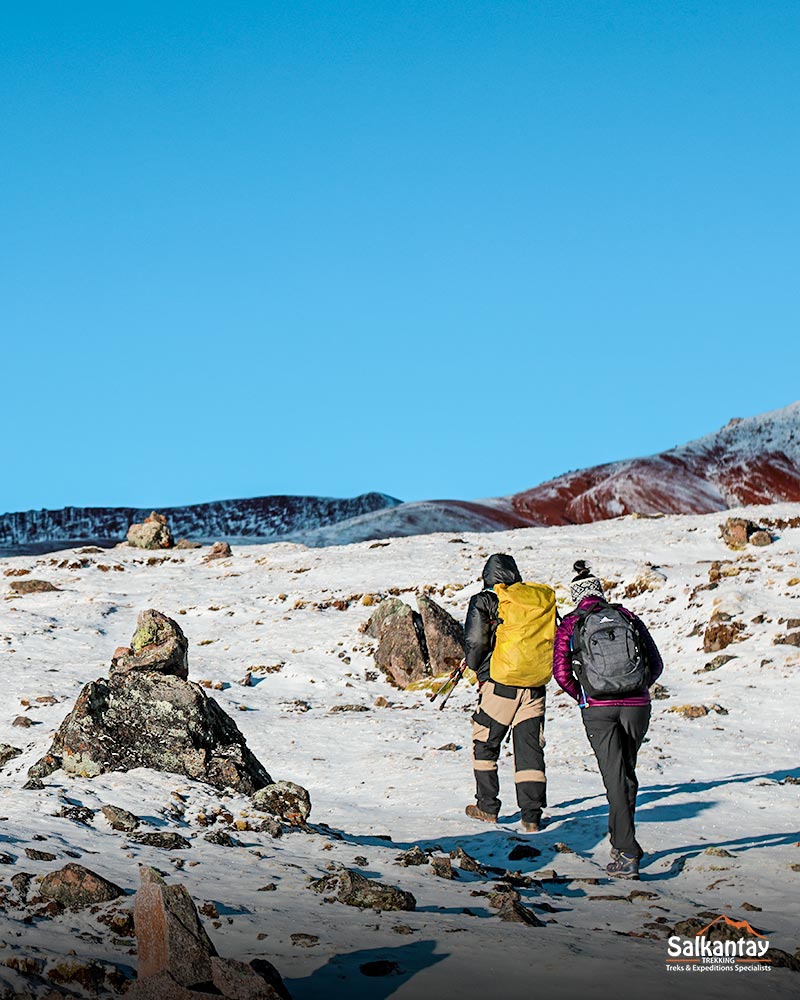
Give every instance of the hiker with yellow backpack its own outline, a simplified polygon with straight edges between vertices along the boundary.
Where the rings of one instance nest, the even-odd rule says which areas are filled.
[[[540,830],[542,811],[546,804],[546,781],[544,755],[545,687],[552,675],[553,646],[556,624],[555,594],[551,587],[523,582],[515,561],[510,555],[497,553],[489,557],[482,573],[484,589],[470,600],[465,626],[466,663],[477,675],[479,687],[478,705],[473,717],[473,763],[476,785],[476,803],[466,806],[466,815],[487,822],[497,822],[500,808],[497,764],[503,740],[510,728],[513,742],[516,793],[524,832],[534,833]]]

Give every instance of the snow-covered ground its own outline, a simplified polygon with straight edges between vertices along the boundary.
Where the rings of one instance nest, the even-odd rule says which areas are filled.
[[[800,787],[782,779],[799,776],[797,726],[800,647],[772,644],[788,628],[778,620],[800,618],[800,528],[781,530],[772,546],[731,553],[718,537],[724,514],[620,519],[588,525],[485,534],[433,535],[321,549],[288,543],[235,547],[232,559],[205,564],[202,550],[150,554],[124,547],[88,556],[71,552],[0,560],[0,573],[22,567],[62,588],[57,592],[8,598],[0,603],[0,740],[25,750],[0,771],[0,850],[17,858],[0,869],[0,888],[21,870],[39,876],[74,859],[132,891],[138,886],[137,864],[150,863],[185,884],[197,902],[215,901],[220,918],[204,920],[221,955],[247,959],[263,954],[277,965],[294,997],[524,997],[543,988],[552,997],[616,995],[626,979],[644,996],[796,996],[800,978],[792,971],[685,975],[665,972],[666,928],[706,910],[746,919],[769,935],[772,946],[793,954],[799,945]],[[646,620],[664,655],[668,699],[654,701],[650,734],[640,756],[639,838],[647,852],[640,884],[607,881],[606,802],[575,705],[551,684],[547,718],[548,826],[535,837],[521,834],[509,758],[501,760],[502,821],[496,828],[476,824],[463,815],[473,795],[469,727],[475,692],[465,683],[440,713],[423,692],[398,692],[378,675],[360,626],[372,613],[360,596],[434,586],[433,597],[462,621],[487,556],[496,550],[514,553],[526,579],[551,583],[567,611],[570,567],[581,556],[606,580],[620,581],[613,593]],[[80,781],[55,772],[40,791],[22,789],[28,767],[48,748],[53,733],[85,683],[106,673],[114,649],[129,642],[139,610],[154,606],[179,621],[190,641],[190,679],[223,682],[215,694],[274,778],[296,780],[312,793],[314,835],[297,831],[278,839],[242,831],[238,849],[206,843],[193,816],[222,804],[238,818],[249,802],[170,775],[140,771]],[[54,960],[70,952],[136,968],[129,942],[113,936],[86,911],[27,923],[10,890],[0,905],[0,963],[15,955]],[[520,892],[547,926],[535,928],[500,921],[482,894],[497,880],[464,873],[448,882],[428,867],[400,867],[396,855],[413,844],[464,849],[485,865],[566,876]],[[327,902],[305,887],[334,861],[414,892],[418,906],[413,913],[376,913]],[[159,827],[194,837],[191,849],[170,853],[130,843],[97,813],[90,827],[51,814],[66,803],[121,805]],[[736,657],[714,671],[702,671],[715,655],[702,652],[702,633],[717,608],[746,624],[744,638],[724,651]],[[715,589],[699,591],[713,560],[729,560],[732,571]],[[799,516],[800,504],[783,504],[744,511],[750,518]],[[366,976],[359,967],[378,958],[398,963],[397,973],[383,977]],[[686,703],[727,709],[690,720],[668,710]],[[510,850],[523,843],[541,851],[535,859],[509,861]],[[255,674],[255,687],[237,685],[249,667],[278,667]],[[55,853],[53,862],[29,860],[26,846]],[[652,588],[625,600],[624,589],[638,580]],[[0,966],[0,986],[20,982],[13,971]],[[330,712],[336,705],[365,705],[369,711]],[[291,939],[297,933],[317,936],[308,948]],[[28,729],[11,725],[20,713],[36,723]],[[346,611],[317,605],[350,598]],[[176,791],[183,796],[184,819],[175,813]],[[724,848],[732,857],[708,855],[708,847]],[[56,705],[34,701],[52,694]]]

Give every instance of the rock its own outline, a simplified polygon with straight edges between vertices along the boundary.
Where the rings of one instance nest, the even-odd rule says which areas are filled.
[[[20,728],[31,728],[35,723],[31,718],[23,715],[18,715],[12,722],[12,726]]]
[[[153,831],[155,832],[134,833],[130,835],[130,840],[141,845],[153,847],[167,851],[175,850],[188,849],[192,846],[189,840],[174,832],[168,831]]]
[[[59,591],[60,589],[48,581],[35,579],[26,579],[22,580],[12,581],[10,585],[12,592],[18,595],[24,595],[34,593],[42,593]]]
[[[213,986],[224,996],[236,1000],[280,1000],[288,995],[284,987],[284,993],[280,992],[262,975],[251,966],[239,960],[212,957],[211,961]],[[282,986],[282,981],[273,966],[270,967]]]
[[[422,620],[429,663],[434,674],[448,672],[458,665],[465,654],[463,626],[445,610],[424,594],[420,594],[416,600]]]
[[[772,541],[771,536],[752,521],[742,518],[730,517],[720,527],[720,534],[722,539],[729,548],[736,550],[743,549],[756,533],[762,533],[767,536],[768,542],[761,540],[755,544],[768,544]]]
[[[489,895],[489,905],[496,910],[499,918],[504,921],[520,923],[535,927],[541,927],[546,926],[530,909],[522,904],[517,893],[497,892]]]
[[[220,829],[214,829],[207,832],[203,837],[205,841],[219,846],[230,847],[237,847],[242,846],[231,835],[224,830]]]
[[[429,861],[428,855],[417,845],[415,845],[399,855],[395,860],[397,863],[407,867],[414,866],[427,865]]]
[[[507,858],[512,861],[533,859],[537,857],[541,854],[540,850],[526,844],[520,844],[513,847]]]
[[[671,713],[679,714],[685,718],[691,719],[703,717],[708,715],[709,711],[707,707],[703,705],[694,705],[684,704],[686,705],[674,706],[666,710]]]
[[[204,558],[204,561],[208,562],[218,559],[232,557],[232,552],[228,542],[223,541],[221,542],[215,542]]]
[[[454,743],[449,743],[441,746],[437,748],[437,751],[449,751],[453,752],[458,751],[462,748],[460,746]]]
[[[307,790],[298,784],[288,781],[282,781],[275,783],[271,783],[257,791],[252,797],[251,801],[254,808],[281,818],[296,826],[302,825],[306,822],[311,811],[311,803],[310,796]]]
[[[141,524],[132,523],[127,534],[127,541],[130,546],[151,550],[169,548],[174,547],[174,541],[165,516],[153,511]]]
[[[309,888],[325,896],[333,896],[340,902],[351,906],[389,911],[398,910],[413,911],[417,905],[413,894],[392,886],[368,879],[359,873],[348,869],[343,870],[323,877],[310,883]]]
[[[651,690],[652,697],[657,700],[664,700],[670,698],[670,695],[667,688],[656,682],[652,687]]]
[[[140,869],[141,885],[134,898],[134,922],[138,948],[138,976],[140,981],[166,972],[181,986],[190,987],[211,982],[213,976],[212,959],[217,953],[201,922],[195,906],[186,888],[178,884],[169,884],[152,868],[144,866]]]
[[[430,863],[434,873],[438,877],[451,880],[457,877],[457,873],[453,871],[451,860],[449,856],[437,856],[435,855],[430,857]]]
[[[93,824],[94,812],[91,808],[76,805],[65,806],[52,815],[65,818],[82,825],[89,826]]]
[[[250,961],[250,967],[261,976],[266,983],[271,986],[282,1000],[292,1000],[288,990],[284,984],[282,977],[274,965],[266,959],[261,958],[257,958]]]
[[[797,632],[789,633],[782,635],[777,635],[773,640],[773,644],[778,645],[787,645],[800,646],[800,631]]]
[[[188,642],[183,632],[176,622],[155,609],[148,609],[139,614],[136,630],[131,641],[130,648],[122,647],[115,652],[111,667],[111,672],[144,671],[176,676],[186,680],[188,676]]]
[[[771,544],[773,540],[771,535],[766,530],[761,529],[752,533],[749,538],[750,544],[758,546],[765,546]]]
[[[292,933],[290,936],[293,946],[308,948],[316,946],[319,942],[319,937],[316,935],[304,933]]]
[[[11,877],[10,882],[16,891],[18,896],[22,902],[26,902],[29,894],[30,884],[34,877],[29,873],[25,872],[19,872]]]
[[[362,629],[365,634],[375,639],[379,639],[384,624],[389,618],[398,613],[402,613],[404,608],[409,607],[403,603],[399,598],[391,597],[380,602],[371,616]]]
[[[704,854],[711,856],[723,858],[734,858],[735,856],[723,848],[712,846],[705,849]]]
[[[203,543],[185,538],[179,538],[175,544],[175,548],[183,550],[201,548]]]
[[[69,910],[78,910],[95,904],[107,902],[125,894],[121,887],[79,864],[69,863],[61,869],[50,873],[42,878],[39,888],[40,895],[55,900]]]
[[[393,684],[401,688],[407,687],[410,683],[433,676],[428,661],[421,616],[415,612],[408,606],[400,602],[400,607],[384,620],[375,654],[375,663]]]
[[[559,853],[567,853],[571,854],[575,853],[574,850],[565,843],[561,842],[556,842],[553,846],[554,850]]]
[[[720,654],[707,663],[699,672],[706,672],[715,671],[737,657],[735,655],[725,654]]]
[[[133,831],[140,825],[140,821],[138,817],[132,813],[120,807],[112,805],[105,805],[100,810],[114,830],[128,833]]]
[[[206,991],[197,991],[189,989],[179,983],[167,972],[160,973],[137,980],[126,993],[126,997],[132,1000],[200,1000],[207,999],[209,995]]]
[[[734,641],[738,641],[739,634],[745,629],[742,622],[718,622],[709,625],[705,631],[704,635],[703,648],[705,653],[716,652],[725,648]]]
[[[86,962],[73,958],[61,960],[56,964],[48,968],[46,975],[53,982],[59,984],[75,984],[82,988],[91,996],[102,996],[101,991],[106,981],[106,971],[100,963],[92,961]]]
[[[26,847],[24,850],[26,857],[31,860],[50,862],[56,860],[56,855],[50,852],[39,850],[34,848]]]
[[[363,704],[341,704],[332,706],[329,713],[334,714],[348,712],[364,712],[369,711],[369,707]]]
[[[143,767],[184,775],[222,789],[228,787],[247,795],[273,782],[270,775],[247,747],[245,740],[235,723],[200,686],[174,676],[135,671],[117,672],[86,685],[56,734],[48,754],[28,771],[30,779],[41,779],[60,767],[67,773],[86,777]]]
[[[0,768],[4,767],[8,762],[21,754],[22,750],[11,745],[3,743],[0,743]]]
[[[470,855],[459,846],[455,850],[450,853],[450,857],[454,860],[458,861],[459,867],[463,870],[475,873],[479,873],[483,871],[483,866],[475,858]]]

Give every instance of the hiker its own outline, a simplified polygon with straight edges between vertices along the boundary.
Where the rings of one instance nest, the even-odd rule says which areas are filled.
[[[470,600],[465,626],[466,665],[477,674],[479,689],[478,705],[473,717],[473,762],[476,785],[476,803],[466,806],[466,815],[487,822],[497,822],[500,808],[497,764],[503,740],[510,728],[512,732],[517,802],[520,806],[523,830],[531,834],[540,830],[542,811],[546,803],[544,747],[545,686],[552,676],[552,647],[555,630],[555,595],[552,589],[543,585],[523,583],[515,560],[508,554],[493,554],[488,558],[482,574],[484,589]]]
[[[638,785],[635,770],[638,751],[648,730],[651,712],[649,688],[662,673],[663,665],[658,649],[644,624],[630,611],[606,600],[601,581],[592,574],[584,560],[574,563],[575,575],[571,585],[571,597],[576,609],[561,620],[555,636],[553,675],[559,686],[578,702],[588,738],[596,757],[606,790],[609,807],[609,829],[612,859],[606,870],[612,876],[638,878],[640,860],[644,852],[635,837],[634,818]]]

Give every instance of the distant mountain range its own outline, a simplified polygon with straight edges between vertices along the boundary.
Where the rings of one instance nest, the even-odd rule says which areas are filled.
[[[158,508],[167,518],[175,538],[184,537],[207,541],[241,538],[273,540],[298,532],[348,520],[372,511],[399,505],[401,501],[381,493],[368,493],[354,498],[346,499],[299,496],[274,496],[250,499],[226,500],[172,508]],[[42,551],[85,543],[111,544],[124,540],[130,524],[143,521],[152,508],[68,508],[58,510],[41,510],[0,515],[0,548],[34,547]]]
[[[222,539],[295,540],[315,547],[434,532],[494,531],[518,527],[585,523],[632,513],[705,513],[743,505],[800,500],[800,405],[800,401],[783,409],[755,417],[733,420],[719,431],[657,455],[614,462],[565,474],[524,492],[505,497],[474,501],[440,500],[406,503],[378,492],[349,499],[290,496],[221,501],[159,510],[168,517],[174,536],[208,541]],[[130,523],[143,520],[149,508],[66,508],[55,511],[42,510],[0,515],[0,548],[61,548],[91,542],[109,544],[124,539]]]

